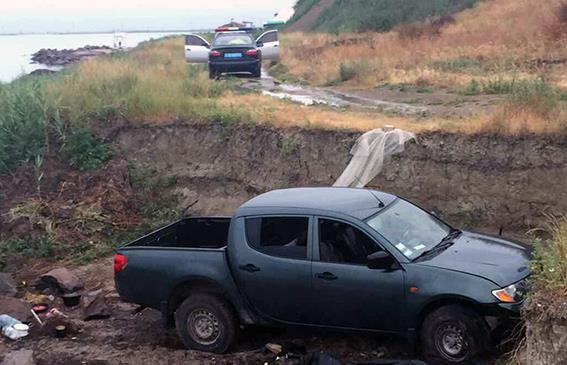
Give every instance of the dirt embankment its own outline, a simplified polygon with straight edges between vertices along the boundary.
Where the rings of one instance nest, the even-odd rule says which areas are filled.
[[[427,133],[418,136],[419,143],[408,145],[406,151],[386,164],[383,172],[371,182],[370,186],[401,195],[439,213],[451,222],[468,227],[519,232],[544,223],[546,213],[559,213],[567,211],[567,143],[564,139],[544,136],[508,137]],[[179,123],[174,125],[125,127],[115,130],[110,138],[128,159],[159,174],[177,177],[178,184],[174,189],[183,207],[191,206],[189,213],[229,213],[247,198],[270,189],[286,187],[331,185],[350,161],[349,151],[359,134],[351,131],[331,131],[295,128],[284,130],[266,126],[241,125],[225,126],[219,124]]]

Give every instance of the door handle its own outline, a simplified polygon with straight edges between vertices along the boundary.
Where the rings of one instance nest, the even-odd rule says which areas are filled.
[[[256,272],[260,271],[260,268],[252,264],[246,264],[248,265],[243,265],[239,266],[239,269],[245,271],[252,272]]]
[[[325,280],[337,280],[338,278],[337,276],[329,272],[325,272],[323,273],[319,273],[315,275],[316,277],[317,278]]]

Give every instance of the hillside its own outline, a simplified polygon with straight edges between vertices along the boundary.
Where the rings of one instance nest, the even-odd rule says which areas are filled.
[[[425,19],[453,14],[476,4],[479,0],[360,0],[356,1],[346,0],[299,0],[295,7],[296,13],[290,21],[289,31],[321,31],[334,33],[341,32],[387,31],[401,23],[420,21]]]

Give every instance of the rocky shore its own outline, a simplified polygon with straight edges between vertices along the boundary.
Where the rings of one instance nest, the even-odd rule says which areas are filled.
[[[65,49],[61,50],[55,49],[42,49],[32,55],[31,59],[33,63],[46,65],[49,66],[63,66],[78,62],[84,59],[90,58],[106,54],[110,54],[113,52],[112,48],[105,46],[85,46],[85,47],[74,49]]]

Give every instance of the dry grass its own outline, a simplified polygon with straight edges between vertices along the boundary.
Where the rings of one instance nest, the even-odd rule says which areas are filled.
[[[292,75],[314,84],[322,85],[337,78],[341,64],[355,67],[365,66],[369,71],[360,73],[344,86],[373,87],[382,83],[398,83],[425,84],[451,87],[465,84],[473,78],[465,69],[458,72],[444,72],[431,67],[432,62],[442,60],[465,59],[477,60],[486,66],[486,75],[537,74],[545,72],[553,82],[560,86],[567,86],[567,69],[563,64],[547,70],[538,66],[537,60],[561,60],[567,58],[567,40],[562,12],[562,0],[495,0],[483,2],[476,7],[456,15],[454,23],[446,24],[439,32],[439,36],[401,37],[396,31],[382,34],[372,33],[336,36],[325,34],[306,35],[299,33],[285,34],[282,60]],[[366,60],[362,66],[359,60]]]

